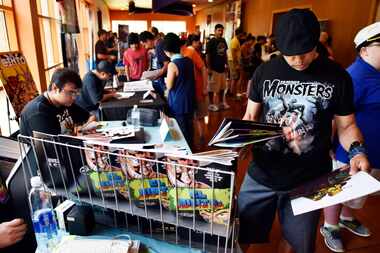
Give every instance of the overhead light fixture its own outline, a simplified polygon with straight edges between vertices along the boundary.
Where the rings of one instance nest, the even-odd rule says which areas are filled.
[[[214,1],[212,0],[208,0],[209,3],[212,3]]]
[[[196,6],[196,4],[192,4],[192,7],[195,8]]]

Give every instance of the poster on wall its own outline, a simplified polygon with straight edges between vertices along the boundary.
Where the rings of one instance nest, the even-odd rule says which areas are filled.
[[[75,0],[56,0],[57,3],[59,8],[60,15],[62,19],[62,32],[65,33],[80,33],[76,9]]]
[[[4,88],[11,104],[12,105],[16,115],[16,118],[19,118],[22,110],[27,103],[31,100],[38,95],[38,92],[30,71],[27,65],[25,57],[19,52],[12,53],[0,53],[0,83]]]
[[[128,38],[129,30],[129,26],[127,25],[119,24],[118,27],[118,33],[119,41],[126,42],[127,42]]]
[[[225,38],[228,44],[229,44],[234,35],[234,31],[241,25],[241,0],[236,0],[230,2],[226,4],[226,12],[225,21],[226,25],[225,30]]]
[[[127,25],[119,24],[118,26],[118,30],[119,48],[119,59],[123,59],[124,51],[128,48],[128,44],[129,26]]]

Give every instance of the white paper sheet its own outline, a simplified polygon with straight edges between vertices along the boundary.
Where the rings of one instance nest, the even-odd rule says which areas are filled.
[[[126,92],[130,92],[145,91],[154,90],[153,88],[152,81],[148,80],[139,80],[141,81],[124,82],[123,91]]]
[[[343,187],[342,191],[333,196],[329,196],[326,194],[321,200],[315,201],[305,197],[302,197],[291,200],[291,204],[293,211],[294,215],[297,215],[315,210],[320,209],[337,204],[368,195],[378,191],[380,191],[380,182],[378,181],[367,173],[363,172],[359,172],[352,176]]]

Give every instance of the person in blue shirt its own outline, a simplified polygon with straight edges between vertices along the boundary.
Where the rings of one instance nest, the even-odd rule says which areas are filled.
[[[163,41],[161,37],[157,28],[153,27],[152,26],[151,31],[154,36],[154,46],[155,48],[153,57],[150,66],[151,70],[159,70],[158,74],[153,78],[153,87],[158,94],[162,97],[164,98],[165,91],[167,87],[165,87],[165,83],[164,79],[166,74],[167,74],[167,70],[170,59],[164,52]]]
[[[355,115],[357,124],[363,135],[366,148],[366,154],[371,165],[372,169],[371,173],[375,178],[380,179],[380,151],[378,144],[380,137],[380,132],[378,128],[380,124],[380,30],[380,21],[366,27],[359,31],[354,40],[358,54],[357,58],[347,70],[352,78],[354,87],[354,101],[356,110]],[[366,237],[370,236],[370,231],[355,218],[351,208],[357,209],[362,207],[366,198],[361,198],[339,205],[329,207],[324,210],[325,216],[325,223],[321,228],[321,232],[325,239],[326,246],[335,252],[344,252],[344,247],[338,230],[342,227],[359,236]],[[337,168],[349,164],[349,156],[339,143],[336,149]]]
[[[163,44],[163,49],[165,53],[170,59],[171,61],[168,66],[166,85],[169,92],[168,97],[169,114],[176,119],[183,134],[187,142],[191,147],[193,132],[193,115],[195,103],[195,88],[194,67],[191,59],[182,55],[180,51],[182,44],[180,38],[173,33],[169,33],[164,37]]]
[[[113,71],[113,67],[111,63],[106,61],[100,61],[95,70],[87,72],[83,78],[83,86],[78,97],[76,99],[76,104],[91,114],[95,116],[99,119],[99,107],[100,103],[109,100],[118,96],[117,91],[105,90],[105,84],[112,76]]]

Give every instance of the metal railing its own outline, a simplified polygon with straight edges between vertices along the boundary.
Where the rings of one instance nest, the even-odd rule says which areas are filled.
[[[209,252],[233,252],[236,240],[235,225],[234,189],[235,173],[228,167],[208,161],[200,161],[195,158],[184,157],[180,155],[157,153],[152,150],[134,150],[115,148],[110,146],[89,144],[80,140],[72,138],[68,141],[59,140],[54,136],[47,135],[43,138],[36,138],[19,135],[21,157],[25,157],[22,161],[26,190],[30,191],[29,177],[39,175],[48,189],[57,195],[77,202],[86,203],[94,207],[99,207],[112,210],[114,217],[114,225],[132,231],[133,224],[129,221],[137,221],[137,232],[141,232],[143,223],[147,228],[145,232],[152,237],[157,238]],[[29,148],[25,148],[22,143],[28,143]],[[120,221],[119,216],[123,216],[123,222]]]

